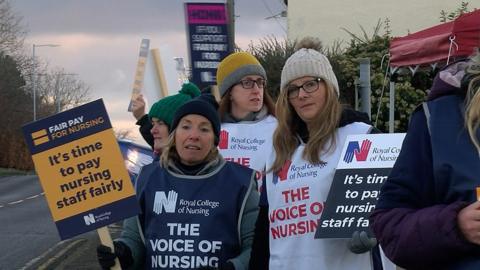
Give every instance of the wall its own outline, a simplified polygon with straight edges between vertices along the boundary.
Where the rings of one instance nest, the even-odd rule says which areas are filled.
[[[460,7],[461,1],[451,0],[358,0],[290,0],[288,3],[288,16],[287,20],[288,28],[288,38],[291,39],[301,38],[307,35],[318,37],[327,46],[332,44],[334,40],[343,40],[343,46],[350,40],[349,34],[340,28],[345,28],[357,35],[362,34],[359,24],[365,29],[370,37],[379,19],[389,18],[393,36],[402,36],[433,26],[440,23],[440,11],[443,10],[450,12]],[[480,8],[480,0],[470,0],[468,5],[469,9]]]

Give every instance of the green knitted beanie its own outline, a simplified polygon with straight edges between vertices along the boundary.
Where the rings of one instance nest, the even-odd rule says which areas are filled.
[[[182,87],[178,94],[173,95],[165,97],[153,104],[148,114],[150,119],[154,117],[159,119],[166,123],[170,128],[173,118],[173,117],[178,108],[188,101],[195,97],[200,95],[200,90],[195,84],[191,83],[184,83]]]

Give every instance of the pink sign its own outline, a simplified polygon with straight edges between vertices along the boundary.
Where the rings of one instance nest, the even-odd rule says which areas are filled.
[[[187,4],[187,24],[227,24],[227,17],[225,4]]]

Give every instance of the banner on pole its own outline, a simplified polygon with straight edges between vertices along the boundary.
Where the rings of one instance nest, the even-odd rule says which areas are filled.
[[[148,39],[142,39],[140,47],[138,60],[135,73],[133,86],[132,89],[132,93],[130,102],[128,107],[128,111],[131,112],[132,110],[132,103],[142,92],[144,84],[144,76],[147,63],[149,48],[150,40]]]
[[[100,99],[38,121],[23,126],[24,137],[32,155],[33,161],[47,200],[54,221],[62,239],[66,239],[85,232],[93,230],[138,214],[139,208],[133,187],[104,105],[103,101]]]
[[[201,89],[207,86],[216,84],[216,70],[220,61],[228,55],[233,50],[229,47],[228,26],[228,19],[226,5],[225,3],[185,3],[185,12],[188,34],[190,64],[192,72],[192,82],[196,84]]]

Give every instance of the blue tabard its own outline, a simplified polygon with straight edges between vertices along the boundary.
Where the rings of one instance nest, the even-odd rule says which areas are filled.
[[[463,99],[459,96],[451,95],[436,99],[427,103],[430,113],[430,117],[429,121],[431,138],[433,169],[434,174],[437,203],[441,203],[448,204],[460,200],[469,202],[473,202],[477,200],[475,191],[476,187],[480,187],[480,162],[479,153],[472,142],[466,129],[464,123],[464,114],[465,108]],[[477,131],[477,138],[479,138],[480,131]]]
[[[143,211],[142,222],[144,226],[146,252],[145,269],[196,269],[202,266],[220,267],[228,260],[237,256],[241,253],[240,232],[240,226],[244,205],[251,190],[255,188],[252,179],[254,175],[254,170],[230,162],[226,163],[208,174],[200,176],[191,176],[175,174],[157,166],[150,167],[142,177],[145,181],[143,191],[139,198]]]

